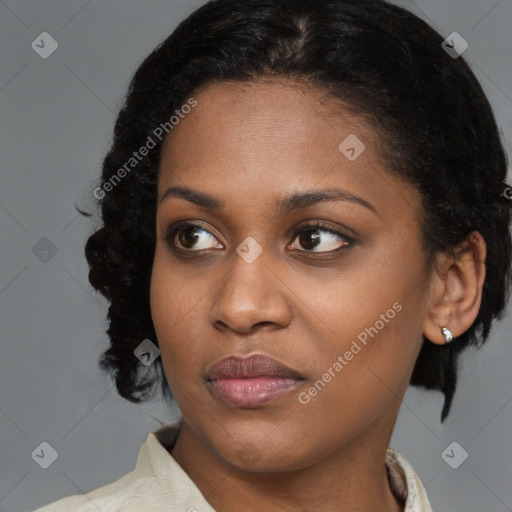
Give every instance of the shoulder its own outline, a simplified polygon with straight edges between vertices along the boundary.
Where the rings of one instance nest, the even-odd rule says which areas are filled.
[[[180,510],[184,512],[215,512],[197,487],[175,460],[170,453],[179,433],[179,424],[165,424],[155,432],[150,432],[145,442],[140,449],[135,469],[118,480],[86,494],[69,496],[38,509],[33,512],[137,512],[149,510],[153,512],[167,512],[171,510]]]
[[[135,469],[126,474],[117,480],[94,490],[86,494],[68,496],[35,510],[34,512],[95,512],[99,510],[103,512],[144,510],[152,507],[152,502],[157,500],[161,493],[161,487],[154,469],[154,463],[158,461],[158,457],[170,457],[152,431],[140,448]]]
[[[105,512],[127,510],[129,509],[121,508],[128,504],[134,506],[128,510],[142,510],[137,507],[137,502],[145,506],[149,505],[148,500],[152,495],[152,490],[158,493],[158,489],[155,480],[150,477],[138,477],[134,470],[116,481],[94,490],[87,494],[68,496],[36,510],[33,512],[98,512],[98,510]],[[143,502],[139,501],[143,498]]]
[[[405,507],[404,512],[433,512],[424,487],[410,463],[401,455],[393,449],[388,448],[386,456],[386,465],[388,469],[390,479],[390,483],[394,493],[398,494],[405,502]]]

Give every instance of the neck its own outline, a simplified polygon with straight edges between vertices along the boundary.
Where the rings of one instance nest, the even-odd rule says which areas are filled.
[[[216,455],[213,448],[197,437],[186,422],[182,422],[179,435],[171,454],[200,490],[205,498],[215,510],[226,512],[244,511],[251,512],[289,512],[296,511],[335,512],[355,510],[371,510],[375,512],[403,512],[403,506],[391,491],[384,461],[394,422],[390,422],[385,429],[380,423],[368,432],[322,459],[302,469],[278,473],[242,471]]]

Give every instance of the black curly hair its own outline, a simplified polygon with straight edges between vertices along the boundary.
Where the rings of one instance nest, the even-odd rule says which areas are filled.
[[[467,346],[485,343],[494,319],[500,317],[508,299],[512,274],[510,224],[512,201],[505,196],[507,161],[493,112],[481,86],[463,57],[453,58],[442,47],[443,37],[411,12],[381,0],[212,0],[191,14],[138,66],[115,124],[113,142],[104,159],[101,180],[94,192],[103,225],[89,237],[85,249],[91,285],[111,302],[108,313],[110,346],[102,355],[99,368],[112,375],[120,396],[137,403],[153,395],[157,382],[169,404],[172,396],[160,359],[147,368],[134,355],[134,349],[146,338],[158,345],[150,311],[149,290],[156,239],[155,229],[157,184],[164,127],[167,134],[173,126],[168,119],[178,113],[198,88],[216,82],[251,82],[271,78],[287,78],[306,83],[349,105],[354,112],[370,121],[379,134],[383,152],[391,172],[420,190],[424,208],[423,241],[430,265],[439,251],[450,251],[474,229],[482,234],[487,246],[486,273],[481,306],[475,322],[453,343],[437,346],[425,338],[412,374],[410,385],[441,391],[446,395],[440,421],[447,417],[456,387],[458,356]]]

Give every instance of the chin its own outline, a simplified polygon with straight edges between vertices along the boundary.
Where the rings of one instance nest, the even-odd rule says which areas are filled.
[[[235,435],[230,437],[223,435],[221,439],[209,438],[209,442],[217,457],[221,458],[226,464],[237,470],[255,473],[266,473],[292,471],[306,468],[315,462],[315,456],[306,452],[304,447],[310,447],[310,443],[305,443],[300,435],[297,439],[289,432],[283,432],[278,435],[271,435],[266,429],[255,429],[253,424],[246,432],[240,427]],[[275,422],[272,428],[276,428]]]

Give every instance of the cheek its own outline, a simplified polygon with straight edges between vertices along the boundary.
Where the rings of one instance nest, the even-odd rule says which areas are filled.
[[[353,325],[340,331],[329,339],[331,350],[313,351],[308,355],[318,369],[309,380],[308,385],[298,397],[304,424],[312,428],[322,429],[323,435],[322,444],[327,452],[338,442],[341,435],[347,439],[355,437],[364,428],[387,416],[391,417],[394,410],[398,409],[409,380],[417,350],[418,342],[405,334],[410,330],[404,309],[398,312],[392,309],[393,313],[387,315],[388,324],[377,315],[377,320],[367,320],[363,327]],[[385,316],[389,308],[385,308],[382,311]],[[369,313],[368,318],[375,316]]]
[[[183,276],[173,270],[172,266],[168,263],[164,249],[157,248],[151,277],[150,300],[151,313],[161,352],[163,363],[176,362],[176,357],[184,352],[180,349],[180,330],[190,308],[189,303],[189,293]]]
[[[180,325],[190,314],[194,314],[194,309],[199,305],[202,294],[200,283],[194,280],[194,286],[190,285],[191,277],[185,272],[169,256],[168,250],[163,242],[158,241],[152,270],[150,292],[150,304],[152,317],[157,333],[161,334],[163,341],[175,331],[180,329]]]
[[[308,401],[312,411],[333,410],[332,421],[336,423],[335,418],[359,418],[363,421],[370,421],[388,408],[398,404],[407,385],[422,342],[422,320],[428,281],[421,265],[403,265],[403,259],[421,262],[421,255],[412,260],[413,255],[404,253],[401,258],[375,257],[374,263],[363,272],[344,275],[343,282],[330,284],[320,290],[310,287],[308,297],[310,311],[318,303],[314,317],[317,330],[309,333],[307,347],[309,358],[315,365],[315,376],[311,380],[319,385],[310,387],[303,401]]]
[[[157,248],[152,271],[150,289],[150,302],[151,314],[154,326],[158,336],[167,331],[169,331],[176,322],[177,312],[176,307],[176,295],[172,289],[180,286],[180,284],[175,282],[173,287],[173,276],[166,266],[164,259],[161,255],[162,251]]]
[[[151,278],[150,297],[151,314],[161,352],[162,361],[170,384],[177,381],[190,380],[197,377],[201,371],[197,354],[204,353],[205,343],[204,323],[198,322],[199,317],[203,319],[207,317],[206,307],[211,286],[208,282],[202,282],[195,280],[192,287],[190,277],[170,262],[165,249],[157,247]]]

